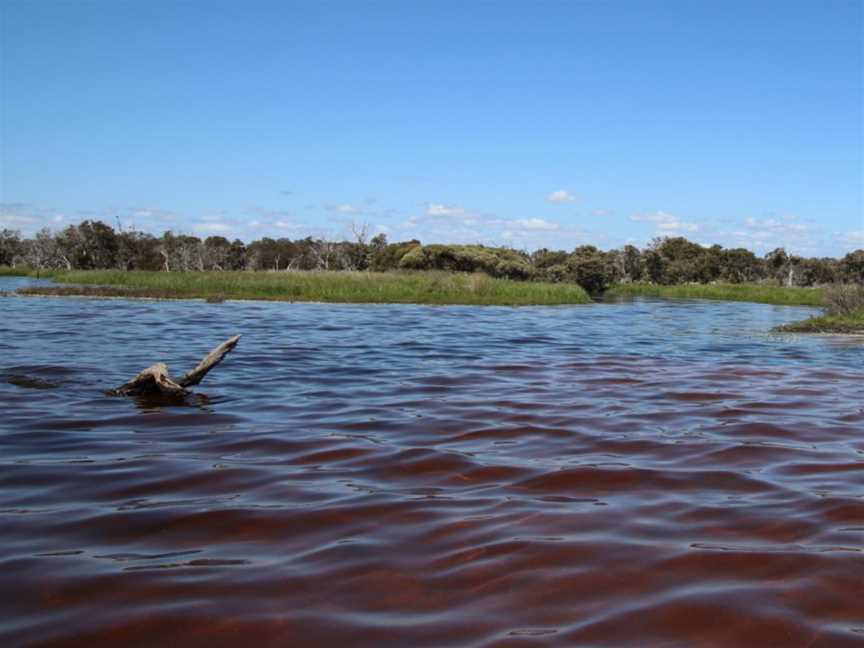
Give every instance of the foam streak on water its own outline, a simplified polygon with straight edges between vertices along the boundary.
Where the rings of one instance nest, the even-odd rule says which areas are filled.
[[[178,303],[2,298],[0,312],[0,641],[3,645],[596,646],[861,646],[864,638],[864,349],[855,339],[771,335],[770,327],[807,316],[808,310],[744,304],[651,302],[559,308],[501,308]],[[104,397],[101,390],[123,382],[149,363],[165,359],[179,374],[236,331],[245,334],[238,348],[183,406]]]

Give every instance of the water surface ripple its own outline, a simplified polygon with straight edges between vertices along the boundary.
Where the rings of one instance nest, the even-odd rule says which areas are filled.
[[[368,646],[862,646],[864,638],[864,348],[858,339],[770,335],[770,327],[809,315],[808,309],[746,304],[647,301],[558,308],[505,308],[110,301],[6,297],[0,301],[0,637],[1,645]],[[166,360],[178,373],[193,366],[204,352],[236,331],[245,334],[237,351],[182,406],[104,397],[101,390],[123,382],[151,361]]]

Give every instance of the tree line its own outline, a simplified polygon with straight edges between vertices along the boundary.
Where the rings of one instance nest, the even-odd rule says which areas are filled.
[[[236,271],[349,270],[358,271],[437,270],[485,273],[495,277],[529,281],[576,282],[593,294],[600,293],[613,283],[646,282],[661,284],[770,282],[787,286],[808,286],[841,283],[864,283],[864,249],[848,253],[842,259],[800,257],[778,248],[761,257],[744,248],[706,247],[681,237],[655,238],[644,250],[631,245],[605,252],[591,245],[580,246],[571,251],[540,249],[533,252],[478,245],[424,245],[415,240],[390,244],[383,233],[370,238],[368,227],[353,227],[353,240],[334,241],[310,237],[295,239],[266,237],[248,244],[220,236],[199,237],[167,232],[158,237],[144,232],[114,228],[102,222],[87,220],[57,232],[45,228],[31,238],[23,238],[19,232],[6,229],[0,231],[0,266],[26,266],[36,269],[104,269],[170,271]]]

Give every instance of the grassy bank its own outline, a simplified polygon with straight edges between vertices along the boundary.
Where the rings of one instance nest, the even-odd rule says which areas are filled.
[[[486,275],[439,272],[368,273],[362,272],[171,272],[73,271],[54,275],[55,282],[84,285],[24,289],[23,294],[46,294],[164,298],[243,299],[356,303],[396,303],[494,305],[549,305],[590,303],[590,299],[582,288],[574,284],[521,282],[490,278]]]
[[[822,306],[824,302],[824,291],[819,288],[786,287],[752,284],[708,284],[662,285],[633,283],[615,285],[606,292],[604,296],[610,298],[654,297],[672,299],[700,299],[753,302],[780,305]]]
[[[860,334],[864,334],[864,310],[855,313],[846,315],[823,315],[777,327],[775,330],[780,332],[813,333]]]
[[[775,330],[786,332],[821,333],[845,333],[864,334],[864,285],[856,284],[840,284],[826,289],[825,298],[825,308],[823,314],[806,320],[779,327]]]
[[[5,276],[28,276],[31,272],[30,268],[19,267],[15,268],[3,266],[0,266],[0,277]]]

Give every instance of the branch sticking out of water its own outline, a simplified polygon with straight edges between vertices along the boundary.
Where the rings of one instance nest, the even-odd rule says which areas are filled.
[[[187,387],[199,384],[208,373],[223,360],[226,355],[237,345],[241,336],[237,335],[230,338],[216,347],[191,371],[178,380],[171,378],[166,363],[157,363],[145,369],[128,382],[114,389],[108,391],[108,395],[133,395],[152,394],[181,395],[187,393]]]

